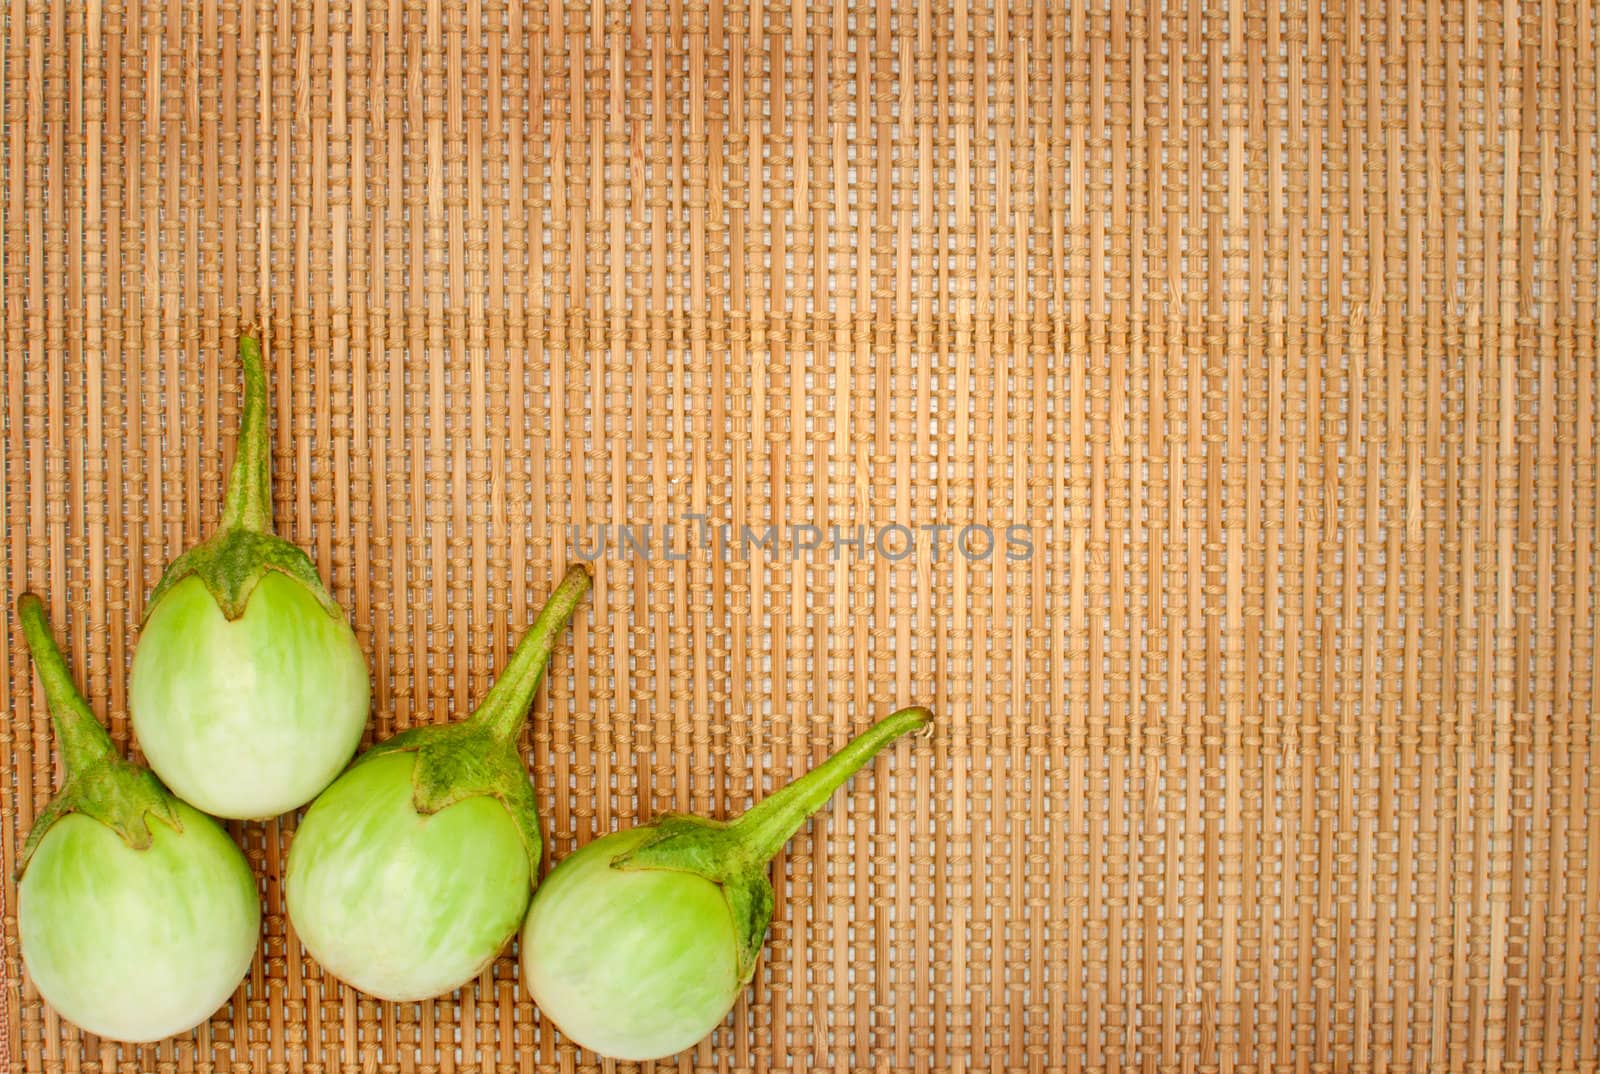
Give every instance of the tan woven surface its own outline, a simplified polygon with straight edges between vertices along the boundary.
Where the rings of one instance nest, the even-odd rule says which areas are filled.
[[[236,329],[263,323],[277,406],[275,496],[281,530],[312,552],[372,657],[375,734],[460,714],[481,694],[562,567],[601,524],[654,525],[649,558],[611,548],[525,739],[554,854],[669,806],[725,816],[899,703],[931,703],[939,734],[894,748],[778,861],[779,908],[759,975],[728,1025],[678,1065],[710,1070],[838,1070],[1595,1069],[1600,1039],[1600,735],[1595,734],[1597,15],[1592,3],[1235,5],[911,3],[439,0],[68,4],[37,0],[6,6],[3,147],[4,595],[43,590],[93,702],[128,739],[126,675],[139,614],[165,560],[210,531],[237,416]],[[279,877],[294,821],[234,826],[264,883],[263,953],[234,1001],[193,1037],[137,1050],[85,1039],[44,1007],[23,974],[7,880],[3,1064],[41,1071],[569,1071],[593,1066],[537,1020],[508,957],[458,996],[419,1005],[378,1005],[324,978],[288,930]],[[0,696],[5,862],[54,786],[48,726],[14,626]],[[927,537],[903,560],[833,543],[830,527],[974,524],[1003,531],[986,560]],[[821,528],[822,548],[704,550],[686,512],[733,525]],[[1026,526],[1032,556],[1007,559],[1006,525]]]

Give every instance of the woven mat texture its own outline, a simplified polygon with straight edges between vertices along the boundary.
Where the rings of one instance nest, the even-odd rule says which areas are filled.
[[[266,339],[276,414],[274,496],[281,531],[309,550],[352,619],[375,673],[373,736],[466,713],[569,560],[596,551],[597,587],[543,690],[524,742],[554,855],[668,808],[729,816],[899,704],[931,704],[938,734],[894,746],[775,863],[779,908],[755,983],[714,1038],[666,1066],[711,1071],[1595,1070],[1600,1061],[1600,736],[1596,730],[1597,70],[1600,18],[1592,2],[1130,3],[386,0],[15,0],[4,7],[1,190],[3,599],[44,592],[81,682],[121,744],[129,741],[127,674],[140,613],[165,561],[211,531],[238,416],[237,331],[257,323]],[[598,1066],[538,1019],[509,953],[461,993],[427,1004],[378,1004],[328,979],[300,948],[283,910],[288,818],[231,827],[260,876],[266,911],[260,956],[233,1001],[191,1036],[137,1049],[82,1036],[45,1007],[23,972],[10,877],[5,880],[2,1068],[35,1071],[577,1072]],[[0,692],[0,842],[7,869],[56,778],[49,726],[13,616]]]

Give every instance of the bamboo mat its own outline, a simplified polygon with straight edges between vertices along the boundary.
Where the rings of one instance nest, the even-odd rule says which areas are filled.
[[[669,807],[727,816],[898,704],[930,703],[939,731],[884,755],[775,864],[779,908],[757,980],[713,1040],[671,1063],[681,1070],[1595,1070],[1600,1062],[1600,741],[1596,729],[1597,11],[1592,3],[1035,3],[416,0],[14,2],[6,6],[3,79],[4,599],[41,589],[95,707],[127,741],[127,670],[142,606],[165,561],[211,531],[239,408],[232,344],[243,322],[263,326],[276,399],[275,501],[281,531],[308,549],[352,618],[375,672],[373,735],[463,714],[483,692],[567,561],[596,553],[597,586],[542,695],[525,740],[553,855]],[[596,1066],[540,1022],[507,955],[461,994],[417,1006],[373,1003],[321,975],[288,928],[280,880],[292,819],[234,827],[262,881],[263,954],[233,1001],[191,1037],[138,1049],[85,1038],[46,1009],[23,974],[10,878],[5,881],[3,1068],[52,1071],[579,1071]],[[13,620],[0,698],[5,871],[54,782],[48,723]]]

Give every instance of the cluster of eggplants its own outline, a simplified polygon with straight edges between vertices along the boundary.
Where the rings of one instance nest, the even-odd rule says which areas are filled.
[[[210,1016],[236,989],[252,958],[261,917],[256,881],[241,851],[211,817],[264,818],[297,808],[320,792],[348,762],[359,742],[369,709],[368,675],[362,649],[304,551],[273,534],[267,386],[259,344],[247,335],[238,343],[244,391],[240,432],[220,523],[212,537],[172,561],[151,596],[133,662],[130,689],[131,719],[150,769],[122,760],[76,690],[36,596],[23,595],[17,609],[53,717],[66,777],[61,792],[36,819],[19,860],[19,928],[23,958],[42,996],[69,1020],[104,1037],[143,1042],[187,1031]]]
[[[380,999],[411,1002],[452,991],[479,975],[520,928],[523,980],[544,1014],[572,1040],[606,1057],[633,1060],[659,1059],[696,1043],[723,1020],[751,978],[773,911],[769,861],[835,790],[888,743],[932,720],[926,708],[903,708],[858,736],[827,761],[729,823],[676,814],[596,840],[559,864],[537,890],[541,843],[536,801],[517,741],[549,659],[591,584],[584,567],[569,569],[478,709],[462,722],[414,728],[381,743],[348,766],[369,713],[367,666],[353,633],[304,552],[273,534],[266,380],[257,343],[240,339],[245,398],[238,446],[217,534],[172,562],[151,597],[132,669],[131,718],[151,769],[123,760],[74,687],[37,598],[24,595],[17,608],[56,728],[66,777],[61,792],[38,817],[19,858],[19,925],[23,957],[40,992],[65,1018],[102,1036],[139,1043],[185,1032],[209,1017],[237,987],[253,956],[260,915],[256,881],[240,850],[211,817],[263,819],[312,803],[290,847],[285,880],[290,919],[304,947],[334,976]]]

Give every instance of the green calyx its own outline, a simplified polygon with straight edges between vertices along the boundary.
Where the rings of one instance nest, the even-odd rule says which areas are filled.
[[[190,576],[199,576],[228,621],[236,620],[243,614],[249,599],[260,579],[271,570],[289,575],[310,590],[330,616],[342,617],[342,609],[325,588],[309,556],[298,547],[272,534],[242,529],[222,528],[210,539],[182,554],[169,565],[147,603],[144,617],[145,621],[168,590]]]
[[[200,578],[228,620],[241,616],[256,585],[267,571],[280,571],[308,588],[332,617],[343,613],[326,589],[309,556],[298,547],[274,534],[271,495],[271,453],[267,385],[260,345],[252,336],[242,335],[239,341],[239,355],[243,376],[243,412],[234,462],[228,480],[224,509],[217,532],[211,538],[177,557],[167,568],[145,607],[145,620],[170,588],[192,575]]]
[[[769,862],[833,793],[883,748],[905,733],[931,727],[932,713],[924,707],[909,707],[895,712],[856,737],[819,766],[767,798],[733,821],[725,822],[672,813],[653,821],[654,835],[644,843],[613,860],[614,869],[665,869],[689,873],[719,884],[727,900],[739,939],[738,963],[741,984],[750,980],[773,913],[773,892],[767,875]]]
[[[182,826],[174,798],[151,772],[120,757],[104,727],[98,722],[74,684],[69,667],[56,644],[40,599],[30,592],[19,597],[17,611],[46,697],[66,773],[61,791],[37,816],[21,851],[15,875],[19,880],[41,841],[56,821],[70,813],[80,813],[110,827],[129,847],[140,851],[152,845],[151,818],[181,832]]]
[[[501,802],[517,825],[528,857],[530,886],[536,882],[542,842],[535,795],[517,741],[559,636],[565,631],[591,584],[589,572],[580,565],[569,569],[487,695],[471,716],[457,724],[419,727],[406,730],[369,750],[356,764],[394,752],[414,752],[417,756],[413,771],[413,805],[418,813],[426,816],[473,797],[491,797]]]

